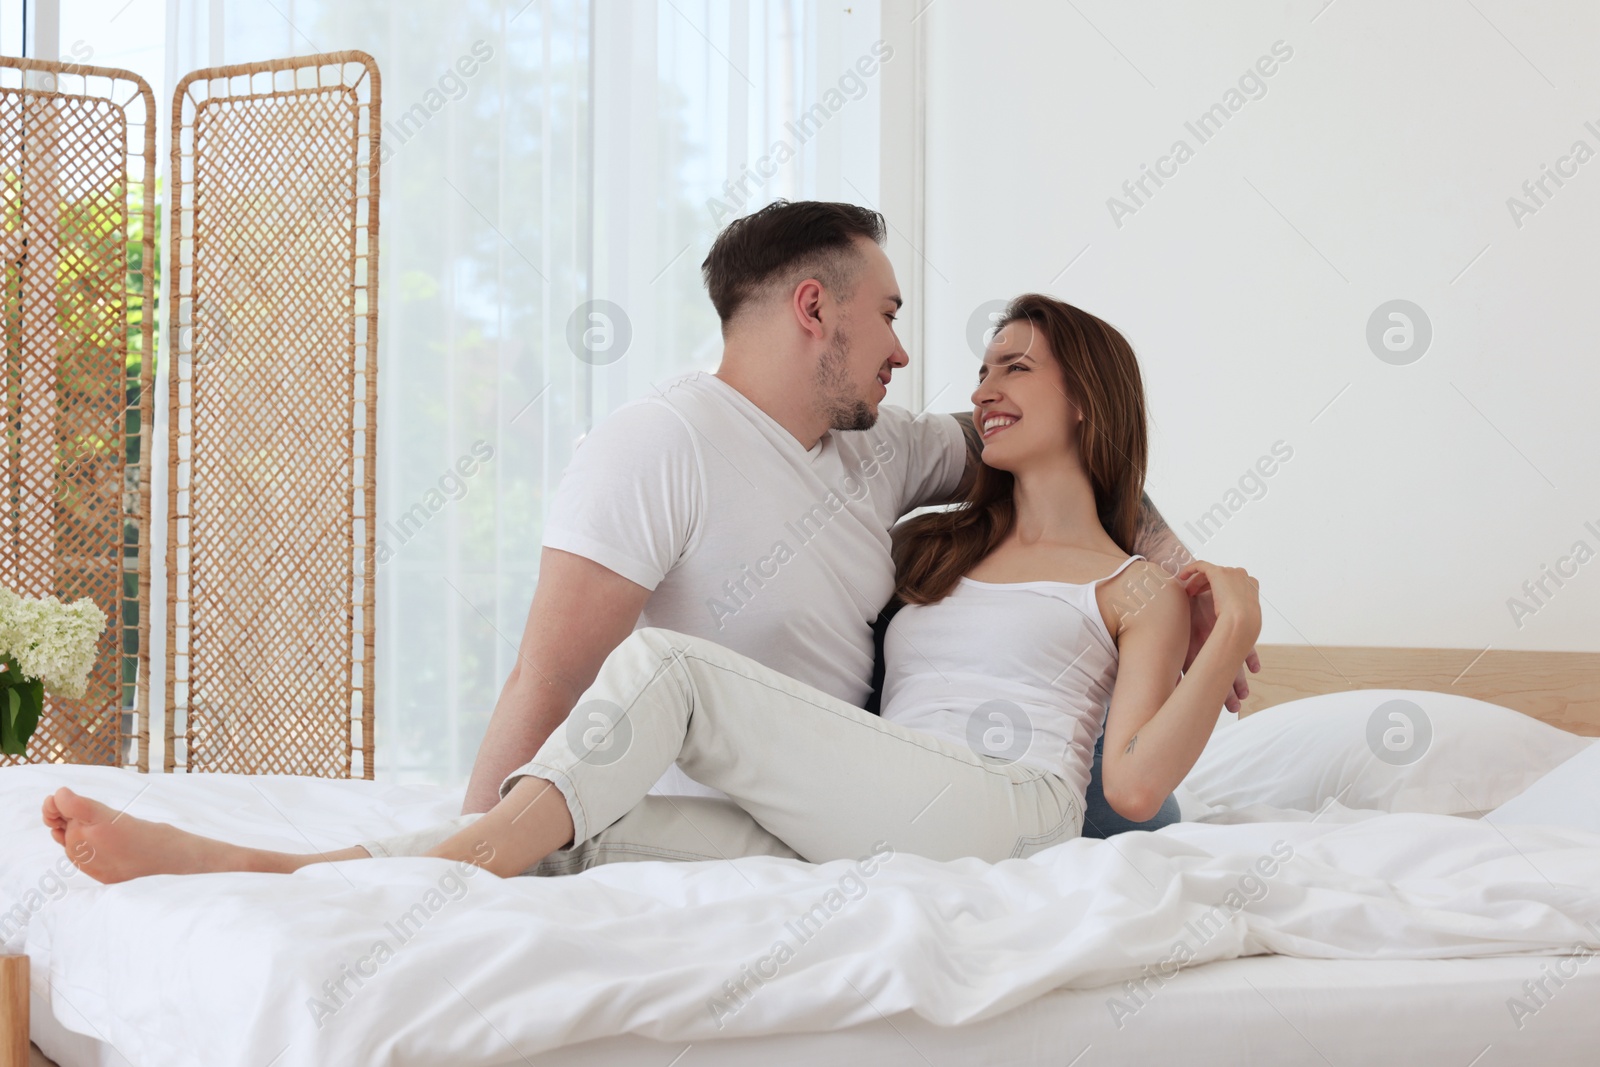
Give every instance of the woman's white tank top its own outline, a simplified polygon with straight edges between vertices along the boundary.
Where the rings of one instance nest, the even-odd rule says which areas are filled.
[[[884,635],[883,719],[939,736],[979,753],[1039,768],[1063,778],[1082,796],[1088,787],[1094,747],[1101,733],[1117,669],[1117,650],[1096,602],[1096,588],[1144,557],[1135,554],[1104,578],[1085,584],[1055,582],[989,583],[962,577],[950,595],[933,605],[908,604],[894,615]]]

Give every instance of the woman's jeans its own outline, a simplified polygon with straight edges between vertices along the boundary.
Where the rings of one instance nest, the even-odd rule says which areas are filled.
[[[612,653],[563,726],[552,733],[531,762],[511,774],[501,786],[502,798],[525,775],[550,781],[565,799],[574,825],[574,844],[553,854],[530,873],[567,874],[603,862],[649,859],[701,860],[756,855],[793,856],[814,862],[861,857],[888,848],[940,860],[974,857],[991,862],[1026,856],[1082,832],[1083,802],[1065,780],[1044,770],[978,753],[961,744],[891,723],[710,641],[655,627],[631,633]],[[375,856],[421,855],[479,817],[472,815],[417,833],[362,844]],[[674,761],[693,779],[726,793],[731,800],[646,795]]]
[[[1118,814],[1105,799],[1102,786],[1102,766],[1104,737],[1103,732],[1096,744],[1090,780],[1085,800],[1085,813],[1082,835],[1087,838],[1105,838],[1129,831],[1155,831],[1182,820],[1179,806],[1173,794],[1168,796],[1155,816],[1144,822],[1134,822]]]

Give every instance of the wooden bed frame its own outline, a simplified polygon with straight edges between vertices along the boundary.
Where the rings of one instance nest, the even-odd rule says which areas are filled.
[[[1299,698],[1354,689],[1377,688],[1414,689],[1458,694],[1508,707],[1565,730],[1587,736],[1600,736],[1600,653],[1569,652],[1266,645],[1258,648],[1263,672],[1250,678],[1251,694],[1240,715]]]
[[[1452,692],[1515,709],[1562,729],[1588,736],[1600,736],[1600,653],[1542,652],[1448,649],[1407,649],[1265,645],[1258,648],[1263,671],[1251,678],[1252,693],[1240,714],[1244,715],[1302,697],[1363,688],[1392,688]],[[50,1064],[28,1041],[28,959],[24,956],[0,957],[0,1067],[38,1067]]]

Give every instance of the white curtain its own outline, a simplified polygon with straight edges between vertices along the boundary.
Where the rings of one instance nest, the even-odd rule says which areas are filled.
[[[378,571],[377,775],[389,781],[464,782],[520,638],[535,583],[545,510],[575,444],[596,421],[674,372],[715,366],[721,346],[715,317],[700,282],[699,265],[720,225],[781,195],[877,203],[879,180],[879,4],[827,5],[811,0],[468,0],[460,3],[369,0],[76,0],[62,6],[59,40],[92,50],[92,63],[133,66],[153,83],[164,116],[176,78],[197,67],[353,48],[371,52],[381,68],[384,118],[380,279],[379,541],[392,553]],[[156,48],[145,43],[151,19],[162,23]]]

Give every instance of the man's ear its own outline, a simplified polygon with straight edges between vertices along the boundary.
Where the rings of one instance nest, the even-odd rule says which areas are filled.
[[[826,292],[819,281],[807,278],[794,289],[791,300],[791,307],[798,326],[815,340],[822,341],[827,334],[822,320],[823,306],[827,298]]]

